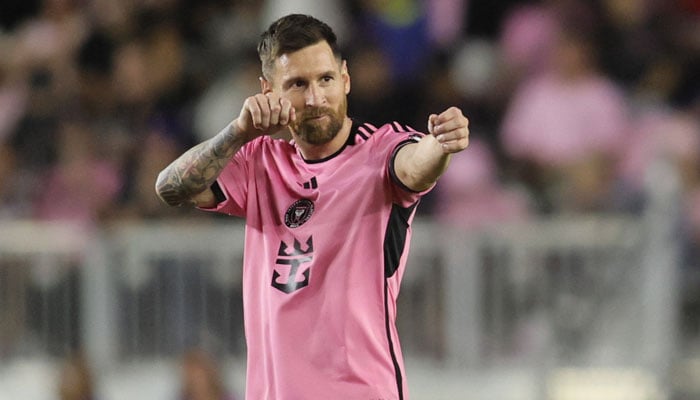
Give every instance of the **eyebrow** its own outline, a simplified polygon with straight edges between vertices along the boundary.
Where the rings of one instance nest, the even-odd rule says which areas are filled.
[[[298,81],[298,80],[307,81],[307,79],[297,75],[298,76],[293,76],[286,79],[282,81],[282,87],[287,87],[291,85],[291,83]],[[339,74],[339,72],[334,70],[328,70],[318,74],[318,77],[322,77],[330,75],[335,76]]]

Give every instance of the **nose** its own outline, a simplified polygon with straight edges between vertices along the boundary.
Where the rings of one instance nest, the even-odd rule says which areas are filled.
[[[317,84],[313,83],[309,84],[305,93],[305,104],[308,106],[318,106],[323,104],[325,100],[322,90]]]

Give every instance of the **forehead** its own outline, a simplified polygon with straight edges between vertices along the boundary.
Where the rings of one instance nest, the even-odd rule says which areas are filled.
[[[327,42],[322,41],[291,53],[283,54],[275,60],[275,68],[273,73],[276,78],[283,80],[292,77],[303,77],[308,75],[312,75],[338,69],[338,61]]]

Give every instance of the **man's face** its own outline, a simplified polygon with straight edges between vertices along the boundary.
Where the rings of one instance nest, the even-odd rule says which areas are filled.
[[[345,63],[337,61],[330,47],[324,40],[292,53],[282,55],[277,59],[269,81],[263,80],[263,92],[273,91],[290,100],[296,112],[296,121],[290,124],[292,134],[298,139],[314,145],[329,143],[339,133],[347,114],[347,95],[350,89],[350,82]]]

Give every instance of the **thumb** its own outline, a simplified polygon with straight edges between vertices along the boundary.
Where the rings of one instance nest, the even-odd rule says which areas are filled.
[[[428,130],[429,134],[434,135],[434,128],[437,122],[438,115],[436,114],[431,114],[428,119]]]

